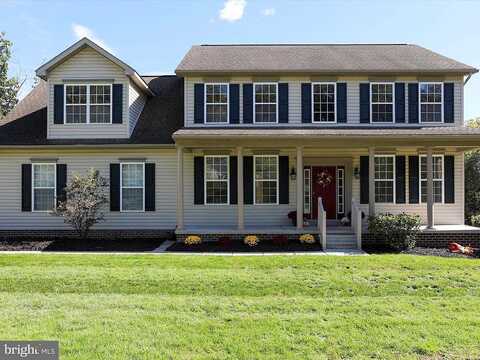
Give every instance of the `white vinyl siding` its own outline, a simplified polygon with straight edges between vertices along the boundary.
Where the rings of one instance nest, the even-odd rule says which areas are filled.
[[[42,151],[36,149],[33,153],[10,153],[0,152],[0,190],[0,230],[12,229],[41,230],[52,229],[67,230],[71,229],[62,219],[45,212],[21,212],[21,172],[22,164],[31,163],[31,157],[56,158],[58,163],[66,164],[68,168],[68,182],[76,174],[85,175],[90,168],[96,168],[109,183],[110,163],[119,163],[119,158],[146,158],[148,163],[155,163],[156,170],[155,195],[156,211],[138,212],[110,212],[108,203],[105,208],[105,220],[95,225],[93,229],[158,230],[174,230],[176,222],[175,212],[176,204],[176,154],[174,149],[157,150],[153,151],[145,150],[141,152],[115,149],[104,149],[94,152],[83,152],[63,150],[55,153]],[[108,198],[109,192],[108,186],[105,191]]]
[[[275,81],[282,83],[288,83],[289,123],[275,123],[269,124],[261,123],[243,124],[243,84],[250,84],[255,83],[251,77],[232,76],[229,82],[240,84],[240,95],[239,99],[240,119],[240,124],[228,124],[228,127],[262,127],[266,126],[281,127],[285,127],[294,126],[299,127],[310,126],[313,124],[302,123],[301,88],[301,83],[308,83],[312,82],[312,78],[305,76],[287,76],[275,77]],[[372,125],[368,124],[360,124],[360,118],[359,87],[361,83],[369,81],[367,77],[362,80],[353,79],[345,79],[339,78],[336,82],[344,82],[347,86],[347,122],[330,124],[325,122],[320,126],[346,126],[357,125],[363,127],[368,127]],[[185,127],[202,127],[206,124],[195,124],[193,116],[194,112],[194,83],[205,82],[203,78],[199,77],[187,77],[185,80]],[[454,82],[454,123],[434,123],[428,124],[434,126],[463,126],[463,96],[464,88],[463,81],[459,79],[447,79],[443,82]],[[390,123],[382,123],[382,126],[403,127],[413,126],[409,123],[408,90],[408,83],[414,83],[418,84],[418,81],[399,79],[394,82],[401,82],[405,84],[405,123],[397,123],[394,121]],[[415,126],[421,126],[421,124],[412,124]]]
[[[139,118],[142,112],[146,102],[147,97],[144,93],[139,90],[135,84],[131,81],[129,81],[128,107],[129,108],[128,119],[129,135],[132,134],[137,124]]]
[[[51,70],[48,75],[48,102],[47,117],[48,121],[47,136],[50,139],[75,139],[110,138],[129,138],[129,123],[128,119],[129,109],[129,79],[125,74],[124,70],[89,47],[81,50],[68,59]],[[59,84],[66,86],[70,84],[87,85],[106,84],[123,84],[123,107],[122,111],[124,118],[122,124],[94,124],[96,125],[82,123],[65,125],[65,124],[53,124],[54,106],[54,85]]]

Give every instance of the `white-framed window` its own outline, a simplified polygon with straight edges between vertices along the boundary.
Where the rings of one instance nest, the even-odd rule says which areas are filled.
[[[375,202],[380,203],[395,203],[395,155],[375,155],[374,161],[375,161],[374,167],[375,169],[374,179],[375,185]]]
[[[372,123],[392,123],[395,117],[394,110],[394,83],[382,82],[378,83],[370,83],[370,117]]]
[[[205,175],[204,179],[205,195],[205,204],[224,205],[229,204],[229,156],[218,155],[204,156],[205,166]]]
[[[32,166],[32,211],[37,212],[44,212],[54,210],[56,206],[56,163],[34,163]]]
[[[278,83],[254,83],[254,118],[255,123],[278,123]]]
[[[328,82],[323,82],[321,83],[312,83],[312,118],[313,122],[321,122],[336,123],[336,83]]]
[[[120,180],[121,185],[120,190],[121,212],[140,212],[145,211],[145,164],[142,162],[127,162],[121,163]]]
[[[64,87],[65,97],[64,112],[65,116],[64,121],[65,124],[110,124],[112,121],[112,84],[66,84]]]
[[[444,185],[444,159],[443,155],[432,155],[433,175],[433,187],[434,203],[443,203]],[[422,203],[427,203],[427,156],[423,154],[420,158],[420,171],[420,198]]]
[[[279,157],[276,155],[254,155],[254,199],[256,205],[263,204],[278,204],[279,193],[278,195],[279,187],[278,167]]]
[[[229,123],[229,83],[205,83],[205,123]]]
[[[442,123],[443,121],[443,83],[439,82],[420,82],[419,85],[419,106],[420,120],[421,122]]]
[[[344,195],[345,197],[344,191],[345,187],[344,180],[344,168],[337,168],[337,213],[340,214],[344,214]]]
[[[304,171],[304,214],[310,214],[311,212],[311,169],[309,168],[305,168]]]

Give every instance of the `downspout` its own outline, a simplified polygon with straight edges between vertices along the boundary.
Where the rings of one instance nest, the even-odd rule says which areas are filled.
[[[469,81],[472,76],[472,74],[469,74],[465,80],[464,83],[464,85],[466,85],[468,81]]]

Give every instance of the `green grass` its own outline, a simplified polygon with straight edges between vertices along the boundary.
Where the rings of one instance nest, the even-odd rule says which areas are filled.
[[[89,255],[0,255],[0,339],[58,339],[63,359],[348,359],[352,358],[409,359],[480,358],[480,261],[476,260],[398,255],[374,255],[366,257],[294,256],[257,257]]]

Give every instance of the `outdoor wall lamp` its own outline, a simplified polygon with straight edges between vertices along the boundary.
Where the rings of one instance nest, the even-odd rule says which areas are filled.
[[[290,173],[290,177],[292,181],[295,181],[296,179],[296,171],[294,167],[292,167]]]
[[[354,170],[354,175],[355,179],[359,179],[360,177],[360,171],[358,167],[355,167]]]

